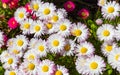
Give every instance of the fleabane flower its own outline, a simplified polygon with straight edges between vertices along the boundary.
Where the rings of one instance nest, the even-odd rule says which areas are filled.
[[[21,51],[21,48],[23,50],[27,48],[28,42],[28,38],[27,40],[26,36],[22,35],[17,35],[14,41],[14,46],[18,47]]]
[[[40,57],[45,57],[46,56],[48,51],[49,51],[47,47],[47,42],[44,40],[39,39],[37,43],[36,42],[35,50],[36,54]]]
[[[80,43],[80,45],[77,45],[77,47],[75,51],[77,56],[88,56],[93,55],[95,50],[93,45],[91,44],[93,43],[87,42],[84,42]]]
[[[120,48],[116,48],[112,51],[111,51],[110,55],[109,53],[107,60],[108,58],[108,62],[112,67],[113,68],[119,71],[120,73],[120,67],[119,69],[120,65]]]
[[[6,50],[4,51],[0,54],[0,59],[1,63],[5,63],[6,62],[5,59],[10,56],[10,53]]]
[[[28,46],[29,49],[34,49],[36,44],[38,41],[38,39],[36,38],[31,38],[29,43]]]
[[[15,55],[10,55],[3,60],[5,60],[5,64],[4,62],[3,67],[6,69],[14,69],[18,67],[18,65],[19,61],[20,61],[18,57],[13,56]]]
[[[34,61],[25,61],[21,64],[19,68],[21,72],[25,75],[38,75],[38,67],[40,63],[40,61],[36,61],[38,60]]]
[[[15,20],[19,23],[22,21],[27,18],[27,14],[29,13],[27,13],[25,8],[23,7],[21,7],[17,9],[14,14]]]
[[[63,66],[57,65],[57,70],[56,70],[54,75],[69,75],[68,70],[68,69],[64,67],[66,66]]]
[[[118,42],[120,39],[120,34],[119,36],[120,32],[120,25],[119,23],[116,27],[115,33],[115,37]]]
[[[109,19],[110,20],[114,19],[118,16],[119,16],[120,7],[119,3],[118,3],[114,1],[109,1],[111,2],[107,2],[104,6],[102,6],[101,12],[102,10],[102,14],[105,19]]]
[[[77,41],[77,42],[81,42],[87,40],[87,39],[89,35],[89,31],[86,25],[83,24],[79,22],[79,23],[76,24],[78,25],[74,24],[73,24],[70,31],[72,35],[76,37]]]
[[[45,33],[45,28],[44,24],[40,21],[33,21],[33,22],[31,26],[30,32],[35,35],[33,36],[35,37],[39,37],[43,34]]]
[[[28,19],[24,20],[24,21],[20,23],[20,29],[21,29],[23,34],[30,34],[30,31],[31,25],[33,21],[32,19]]]
[[[45,3],[41,6],[41,10],[40,8],[39,13],[36,14],[41,17],[39,18],[41,19],[48,19],[53,16],[56,9],[55,5],[52,3]]]
[[[103,61],[102,57],[95,55],[96,56],[92,56],[86,60],[85,67],[87,67],[83,70],[83,74],[88,75],[98,75],[102,74],[102,73],[105,69],[106,66],[104,60]]]
[[[106,56],[107,56],[116,48],[118,48],[117,44],[113,42],[104,42],[101,47],[102,53]]]
[[[69,20],[65,19],[61,20],[58,24],[57,22],[56,29],[58,29],[58,35],[60,35],[64,37],[66,37],[70,35],[71,22]]]
[[[114,26],[113,26],[109,24],[104,24],[97,29],[97,35],[99,40],[102,41],[113,41],[114,39],[114,35],[115,31]]]
[[[65,38],[64,38],[61,36],[57,34],[55,34],[51,35],[48,39],[48,46],[49,44],[48,48],[50,49],[50,52],[54,53],[58,53],[62,51],[64,47],[65,43]]]
[[[104,6],[107,2],[107,0],[98,0],[98,1],[97,5],[100,6]]]
[[[19,75],[19,71],[16,69],[14,70],[6,70],[4,74],[5,75]]]
[[[39,73],[38,75],[53,75],[56,69],[56,67],[53,61],[51,61],[47,59],[45,61],[44,59],[41,63],[41,65],[40,63],[38,67]]]
[[[69,39],[66,39],[66,45],[65,43],[63,51],[61,51],[61,54],[64,56],[73,56],[74,54],[76,45],[74,41]]]

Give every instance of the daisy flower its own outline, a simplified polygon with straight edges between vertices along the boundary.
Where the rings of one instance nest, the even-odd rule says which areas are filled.
[[[115,30],[113,26],[109,24],[104,24],[98,28],[97,31],[97,35],[99,40],[101,41],[105,40],[103,41],[113,41],[114,39],[114,34]]]
[[[23,54],[22,49],[21,51],[18,47],[14,46],[10,46],[12,47],[8,47],[8,52],[13,55],[18,57],[21,58]]]
[[[109,1],[111,2],[107,2],[104,6],[102,6],[101,12],[102,10],[102,14],[105,19],[110,19],[110,20],[114,19],[118,16],[119,16],[120,7],[119,3],[118,3],[114,1]]]
[[[119,69],[120,65],[120,48],[116,48],[112,51],[111,52],[108,56],[108,63],[113,67],[111,68],[117,69],[120,73],[120,67]]]
[[[55,34],[51,35],[48,39],[48,46],[50,47],[47,47],[51,50],[49,51],[53,53],[58,53],[62,51],[64,48],[65,43],[65,39],[61,36],[57,34]]]
[[[62,9],[58,9],[55,13],[54,11],[54,15],[53,15],[50,20],[52,23],[56,23],[60,21],[60,20],[65,18],[67,13],[66,10]]]
[[[8,39],[7,43],[7,47],[9,47],[13,46],[15,38],[10,38],[12,39]]]
[[[63,56],[67,56],[65,55],[69,56],[73,56],[74,55],[74,51],[76,46],[75,42],[69,39],[66,39],[66,45],[65,43],[64,48],[62,52],[61,52]]]
[[[46,34],[50,34],[54,33],[58,31],[58,29],[56,29],[56,24],[51,22],[44,22],[44,23],[46,27]]]
[[[87,61],[85,60],[89,57],[83,56],[81,56],[77,58],[75,63],[76,67],[76,69],[80,74],[84,74],[83,73],[85,69],[85,65]]]
[[[86,40],[87,39],[89,34],[89,30],[88,30],[87,26],[79,22],[76,26],[76,24],[73,24],[70,31],[71,31],[71,34],[77,38],[77,42],[81,42]]]
[[[116,48],[117,48],[117,44],[113,42],[111,43],[112,42],[108,43],[110,42],[104,42],[102,46],[101,47],[102,53],[106,56],[108,56],[111,52],[112,51]]]
[[[37,74],[39,63],[40,65],[40,61],[24,61],[20,66],[19,68],[20,70],[23,74],[24,75],[39,75]]]
[[[31,9],[34,11],[38,11],[41,7],[42,5],[43,7],[43,2],[40,1],[42,0],[31,0],[30,5]]]
[[[4,46],[4,41],[3,43],[4,39],[3,32],[0,31],[0,46],[1,48],[3,44]]]
[[[66,37],[70,35],[70,30],[71,22],[68,20],[66,19],[61,20],[58,24],[57,22],[56,28],[57,27],[56,29],[58,29],[58,34],[64,37]]]
[[[4,63],[6,58],[10,56],[10,52],[9,54],[7,50],[4,51],[3,50],[0,56],[0,62],[3,63]]]
[[[77,56],[85,55],[88,56],[93,55],[95,50],[93,45],[91,44],[93,43],[87,42],[83,42],[81,43],[79,44],[81,45],[77,45],[77,47],[75,51]]]
[[[32,19],[27,19],[22,22],[20,22],[20,29],[21,29],[23,34],[30,34],[30,28],[33,21]]]
[[[56,9],[55,5],[52,3],[46,3],[48,2],[45,3],[42,5],[40,11],[39,9],[39,13],[36,14],[40,16],[40,19],[48,19],[53,16]]]
[[[22,48],[23,50],[27,48],[28,42],[28,38],[27,40],[26,36],[22,35],[17,35],[14,41],[14,46],[15,46],[21,50]]]
[[[4,74],[5,75],[18,75],[19,73],[20,72],[16,69],[14,70],[6,70]]]
[[[48,51],[47,46],[47,44],[45,40],[42,40],[40,38],[36,44],[35,49],[36,54],[40,57],[45,57],[46,56]]]
[[[35,51],[36,50],[30,49],[32,50],[29,50],[25,53],[23,59],[24,57],[24,60],[30,61],[34,61],[38,59],[38,57]]]
[[[53,75],[56,69],[54,62],[47,59],[45,60],[44,60],[40,63],[42,64],[39,64],[38,68],[39,74],[37,75]]]
[[[34,37],[38,37],[45,33],[45,28],[44,24],[40,21],[33,21],[30,31],[32,33],[34,33]]]
[[[119,41],[120,39],[120,34],[119,36],[120,32],[120,24],[118,24],[115,31],[116,34],[115,35],[116,40]]]
[[[57,65],[57,69],[55,73],[55,75],[69,75],[68,71],[69,70],[64,67],[66,66],[61,66]]]
[[[38,41],[38,39],[36,38],[31,38],[29,43],[28,46],[29,49],[34,49],[36,44]]]
[[[107,2],[107,0],[98,0],[98,6],[104,6]]]
[[[23,7],[19,7],[21,8],[18,8],[15,12],[14,16],[16,21],[19,23],[24,20],[27,16],[28,13],[27,13],[25,8]]]
[[[14,69],[18,67],[18,65],[16,64],[18,64],[20,60],[18,60],[18,58],[12,55],[10,55],[3,60],[5,60],[5,64],[4,62],[3,67],[6,69]]]
[[[102,74],[102,71],[104,71],[106,66],[104,61],[100,56],[94,55],[96,56],[93,56],[87,59],[85,65],[86,68],[83,70],[83,74],[88,75],[98,75]]]

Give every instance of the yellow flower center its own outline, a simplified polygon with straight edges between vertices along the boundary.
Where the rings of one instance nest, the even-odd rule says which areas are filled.
[[[116,54],[115,56],[115,60],[118,61],[120,57],[120,54]]]
[[[22,12],[19,13],[19,18],[22,18],[20,19],[24,18],[24,13]]]
[[[56,47],[59,46],[59,41],[58,40],[54,40],[52,43],[52,45]]]
[[[44,15],[46,15],[50,14],[50,10],[51,9],[47,8],[43,11]]]
[[[89,50],[87,48],[83,47],[82,47],[80,51],[83,55],[84,54]]]
[[[41,27],[38,25],[37,24],[34,28],[36,32],[40,31]]]
[[[35,58],[36,57],[32,54],[31,53],[28,57],[28,60],[34,60]]]
[[[97,69],[98,65],[98,63],[94,62],[93,62],[90,64],[90,68],[93,69]]]
[[[110,52],[112,50],[112,46],[111,45],[107,45],[105,48],[106,51]]]
[[[59,17],[56,15],[55,14],[52,18],[53,21],[56,22],[58,21]]]
[[[39,51],[42,52],[44,51],[44,46],[42,45],[39,46]]]
[[[11,58],[9,58],[7,62],[9,63],[7,64],[12,64],[13,63],[13,59]]]
[[[64,50],[67,51],[69,51],[71,48],[70,44],[68,44],[64,46]]]
[[[43,73],[44,72],[48,72],[49,71],[49,67],[46,65],[45,64],[42,68]]]
[[[55,75],[63,75],[63,73],[62,72],[58,70],[59,71],[56,71]]]
[[[115,10],[113,6],[109,6],[111,7],[108,7],[107,11],[109,12],[107,13],[113,13]]]
[[[29,23],[25,23],[27,24],[23,24],[25,25],[23,26],[25,29],[29,29],[30,28],[30,24]]]
[[[15,54],[19,54],[19,51],[17,50],[13,50],[14,55]]]
[[[107,37],[108,35],[109,37],[110,33],[108,30],[104,30],[103,33],[103,35]]]
[[[23,40],[18,40],[17,43],[18,46],[22,46],[24,44]]]
[[[2,6],[4,7],[2,8],[7,8],[7,4],[5,3],[4,2]]]
[[[78,29],[75,30],[71,33],[75,36],[80,36],[82,33],[82,31]]]
[[[35,66],[35,64],[31,63],[28,64],[28,69],[30,70],[34,70]]]
[[[61,31],[65,31],[67,29],[66,25],[60,25],[60,29]]]
[[[33,4],[33,9],[37,11],[39,8],[39,4],[37,3],[35,4]]]
[[[13,71],[12,71],[8,74],[11,75],[15,75],[17,74]]]
[[[54,26],[50,23],[49,23],[45,25],[48,27],[46,28],[50,29]]]

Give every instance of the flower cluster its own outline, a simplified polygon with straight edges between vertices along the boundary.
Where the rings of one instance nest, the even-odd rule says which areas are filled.
[[[82,22],[74,23],[67,19],[67,11],[70,12],[74,10],[76,6],[75,4],[70,1],[67,1],[64,5],[65,9],[59,8],[56,7],[53,3],[45,2],[44,2],[40,0],[32,0],[24,6],[19,7],[15,12],[13,17],[11,17],[8,21],[8,27],[12,30],[13,30],[19,27],[21,31],[22,34],[20,34],[15,37],[8,40],[6,45],[7,49],[7,50],[3,51],[0,56],[0,60],[3,65],[2,65],[5,70],[5,75],[45,75],[70,75],[69,71],[66,67],[66,64],[65,66],[61,65],[50,59],[46,58],[49,54],[54,54],[57,58],[66,56],[70,57],[74,57],[75,62],[74,60],[75,67],[78,72],[79,73],[83,75],[99,75],[103,73],[106,69],[106,68],[107,61],[108,63],[113,67],[111,68],[118,70],[116,71],[120,72],[120,47],[119,47],[117,42],[119,42],[120,40],[120,24],[115,24],[117,25],[106,23],[101,19],[98,18],[96,21],[97,27],[95,34],[98,41],[102,44],[101,47],[101,51],[103,55],[98,56],[96,53],[96,47],[94,47],[94,44],[88,39],[92,36],[92,32],[91,30],[87,24],[83,24]],[[120,6],[118,2],[112,1],[108,2],[105,0],[99,0],[98,2],[98,6],[100,6],[103,17],[106,20],[113,20],[119,17]],[[89,15],[89,11],[86,9],[81,9],[78,13],[78,14],[81,18],[85,20]],[[4,37],[2,32],[0,32],[0,47],[5,44],[4,43]],[[2,0],[2,2],[5,1],[4,3],[12,2],[9,0]],[[106,63],[104,60],[102,56],[108,58]]]

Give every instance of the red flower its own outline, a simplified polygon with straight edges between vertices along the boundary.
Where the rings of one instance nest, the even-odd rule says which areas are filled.
[[[70,1],[66,1],[68,2],[64,3],[64,8],[69,12],[73,11],[74,10],[76,6],[74,2]]]
[[[8,26],[12,29],[16,29],[18,26],[18,24],[14,17],[13,17],[9,19],[8,22]]]
[[[83,8],[84,9],[81,9],[78,13],[79,16],[83,19],[87,19],[89,16],[89,11],[87,9]]]
[[[9,4],[9,6],[12,10],[12,8],[16,8],[18,6],[18,2],[20,1],[16,0],[12,0]]]

